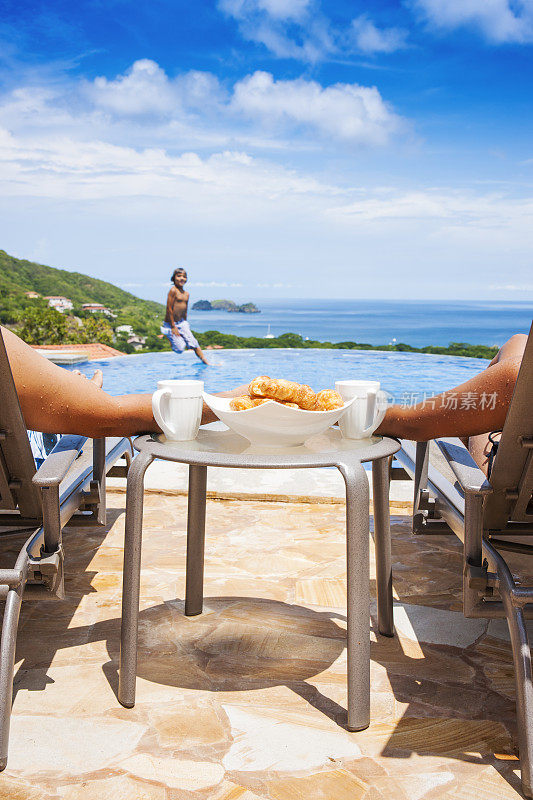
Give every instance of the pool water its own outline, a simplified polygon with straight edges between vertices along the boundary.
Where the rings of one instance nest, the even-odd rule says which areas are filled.
[[[379,380],[383,388],[390,392],[398,402],[414,402],[462,383],[487,366],[488,362],[482,359],[395,352],[307,349],[250,349],[236,350],[206,351],[212,366],[204,366],[191,351],[179,356],[169,352],[126,356],[100,361],[92,361],[66,369],[78,368],[89,377],[97,367],[104,372],[104,388],[111,394],[152,393],[160,379],[202,379],[207,392],[214,392],[232,388],[264,374],[309,384],[315,390],[334,387],[335,380],[348,379],[364,379]]]

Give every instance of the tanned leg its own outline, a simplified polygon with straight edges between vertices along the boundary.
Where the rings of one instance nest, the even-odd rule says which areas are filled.
[[[504,344],[489,366],[492,366],[500,362],[507,360],[519,359],[521,363],[527,339],[527,336],[523,334],[516,334]],[[492,444],[489,440],[487,432],[476,436],[469,437],[468,442],[468,447],[471,454],[474,459],[485,472],[487,472],[489,456],[492,448]],[[499,428],[490,428],[491,432]],[[499,440],[499,434],[494,439]]]
[[[145,432],[160,432],[152,414],[151,394],[125,395],[113,397],[101,389],[96,382],[88,381],[84,376],[70,372],[50,362],[10,331],[2,327],[2,333],[25,421],[28,428],[48,433],[73,433],[96,438],[107,436],[130,436]],[[201,423],[216,422],[217,418],[205,404]],[[229,397],[244,393],[247,387],[239,387],[233,391],[223,394]]]
[[[92,437],[115,436],[127,436],[142,432],[159,431],[151,411],[151,395],[132,395],[113,397],[83,376],[68,371],[50,362],[7,329],[1,329],[25,421],[28,428],[48,433],[73,433]]]
[[[200,346],[196,347],[198,348],[194,348],[194,351],[197,356],[204,364],[209,365],[209,363],[206,358]]]
[[[516,382],[527,337],[523,335],[515,335],[505,344],[487,368],[467,382],[415,406],[404,408],[395,405],[388,410],[386,416],[376,433],[419,441],[427,441],[434,438],[454,436],[468,439],[472,455],[480,466],[486,469],[488,433],[503,427]],[[467,393],[476,398],[475,404],[467,408],[461,408],[461,399]],[[488,402],[482,407],[481,400],[482,394],[491,399],[495,395],[495,403]],[[454,398],[459,399],[454,409]]]

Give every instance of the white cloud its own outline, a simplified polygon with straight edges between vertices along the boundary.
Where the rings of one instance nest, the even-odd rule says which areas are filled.
[[[193,287],[211,288],[215,287],[222,288],[235,288],[244,286],[239,282],[222,282],[218,281],[200,282],[190,282],[188,286]]]
[[[431,220],[446,227],[457,225],[463,228],[488,228],[492,230],[510,228],[516,224],[533,225],[533,199],[514,199],[498,194],[481,195],[463,191],[448,191],[427,189],[422,191],[414,191],[401,193],[393,191],[374,193],[345,205],[329,209],[328,215],[349,223],[360,221],[378,222],[395,221],[401,222]]]
[[[338,141],[353,146],[382,145],[408,128],[406,124],[382,98],[377,88],[345,83],[323,88],[318,82],[308,80],[276,81],[270,73],[259,72],[246,76],[232,87],[224,87],[212,73],[192,71],[170,78],[154,61],[142,60],[136,62],[123,74],[111,79],[99,76],[93,81],[56,83],[53,89],[38,87],[22,87],[0,98],[0,126],[15,132],[40,131],[46,142],[46,134],[130,146],[136,149],[160,149],[173,152],[206,147],[212,150],[233,150],[264,147],[275,150],[324,147]]]
[[[214,74],[195,70],[177,76],[174,80],[174,84],[184,106],[189,110],[206,114],[223,106],[228,100],[226,92]]]
[[[370,18],[365,14],[363,14],[353,20],[351,26],[351,34],[356,50],[369,54],[394,52],[406,46],[407,31],[396,28],[378,28]]]
[[[272,13],[267,4],[262,4],[257,0],[250,0],[250,2],[237,2],[219,4],[220,8],[237,20],[241,34],[246,40],[262,44],[277,57],[294,59],[314,63],[338,51],[338,47],[335,38],[335,32],[330,30],[329,22],[320,14],[312,15],[308,14],[307,4],[303,5],[291,14]]]
[[[271,199],[289,195],[335,195],[339,190],[307,176],[302,176],[281,166],[255,159],[245,153],[226,151],[203,158],[192,151],[174,157],[161,149],[148,148],[143,150],[119,146],[100,141],[85,142],[68,138],[15,136],[0,128],[0,175],[3,195],[90,199],[119,197],[150,196],[169,198],[180,196],[185,199],[190,196],[194,186],[206,188],[212,196],[235,195]]]
[[[324,88],[318,82],[301,79],[286,81],[275,81],[270,73],[258,71],[235,84],[232,107],[253,117],[262,117],[267,123],[276,120],[287,121],[291,124],[310,127],[316,130],[319,134],[357,144],[385,144],[392,134],[402,130],[402,121],[383,100],[376,87],[364,87],[357,84],[337,84]]]
[[[327,27],[319,21],[315,21],[311,30],[297,40],[286,32],[282,26],[274,25],[268,20],[260,20],[256,23],[249,20],[242,23],[241,30],[246,39],[263,44],[271,53],[280,58],[288,58],[311,63],[315,63],[338,51]]]
[[[133,114],[146,114],[151,112],[162,113],[169,113],[175,105],[176,98],[165,72],[153,61],[146,59],[142,59],[133,63],[132,67],[124,74],[113,80],[109,80],[104,77],[96,77],[93,83],[87,84],[87,94],[98,106],[116,113]]]
[[[78,129],[59,135],[55,123],[48,128],[34,130],[32,112],[45,124],[46,104],[31,101],[26,94],[22,100],[26,112],[19,117],[16,131],[0,128],[0,197],[24,198],[31,197],[75,203],[89,200],[94,203],[113,202],[122,210],[137,199],[178,206],[189,214],[210,219],[246,219],[262,220],[272,213],[286,212],[288,219],[313,218],[313,225],[339,226],[354,230],[383,230],[422,227],[425,231],[479,231],[485,236],[515,237],[516,242],[528,239],[533,226],[533,202],[505,195],[423,188],[402,192],[391,189],[351,188],[321,181],[305,170],[298,171],[240,150],[225,149],[205,155],[191,150],[174,154],[169,148],[119,145],[97,136],[90,128],[90,116],[81,118]],[[375,90],[344,84],[325,88],[312,81],[276,81],[267,73],[256,73],[237,84],[230,104],[261,121],[287,119],[289,124],[313,127],[322,137],[345,137],[351,142],[379,142],[397,123]],[[51,115],[54,122],[56,111],[52,105]],[[136,130],[134,123],[129,125],[130,132]]]
[[[311,0],[220,0],[219,7],[226,13],[237,18],[244,18],[259,12],[264,12],[275,19],[290,20],[301,19],[308,10],[311,4]]]
[[[274,283],[257,283],[256,286],[257,288],[268,289],[287,289],[294,288],[294,285],[292,284],[280,282]]]
[[[430,221],[437,225],[499,229],[522,223],[533,226],[533,200],[512,200],[501,194],[481,194],[426,189],[400,193],[391,189],[367,190],[362,187],[350,188],[322,182],[307,174],[256,158],[245,152],[227,150],[204,157],[193,151],[174,156],[159,148],[138,149],[96,140],[88,141],[66,137],[13,134],[0,127],[0,197],[38,197],[54,199],[103,201],[107,199],[159,198],[167,201],[179,200],[192,206],[198,203],[198,214],[202,213],[202,202],[207,199],[211,208],[219,204],[250,203],[258,209],[261,204],[281,201],[305,208],[306,203],[311,202],[315,211],[325,218],[350,225],[380,224]],[[265,101],[265,114],[270,103],[277,104],[277,113],[285,113],[290,106],[296,119],[305,111],[305,97],[294,96],[289,93]],[[323,116],[335,113],[326,101]]]
[[[319,60],[331,47],[331,43],[324,40],[324,32],[318,36],[309,30],[296,41],[290,27],[295,28],[301,32],[308,27],[308,15],[311,0],[219,0],[217,8],[237,21],[241,35],[246,39],[263,45],[276,56],[282,58],[292,58],[313,62]],[[319,26],[315,20],[313,27],[317,30]]]
[[[509,43],[524,43],[533,42],[533,0],[408,0],[408,4],[422,15],[432,26],[445,30],[452,30],[459,27],[467,26],[479,29],[488,40],[496,44]]]
[[[157,114],[165,117],[178,117],[186,111],[206,110],[206,104],[217,105],[222,102],[224,93],[217,78],[211,73],[196,71],[190,71],[171,80],[160,66],[152,60],[142,59],[137,61],[122,75],[110,80],[104,77],[96,77],[93,82],[87,82],[84,86],[85,95],[96,107],[120,115],[136,115],[141,116]]]
[[[336,28],[320,10],[317,3],[312,0],[219,0],[218,8],[235,19],[244,38],[263,45],[277,57],[295,59],[313,63],[331,57],[337,57],[355,52],[366,54],[389,53],[405,46],[406,32],[395,28],[378,28],[366,14],[355,19],[347,29]]]
[[[533,292],[533,283],[527,284],[505,284],[501,285],[495,284],[491,284],[488,288],[492,291],[519,292],[527,292],[525,293]]]

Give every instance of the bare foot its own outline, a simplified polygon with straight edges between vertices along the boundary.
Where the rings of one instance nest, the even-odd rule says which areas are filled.
[[[103,374],[101,370],[97,369],[89,380],[95,384],[98,388],[102,388],[103,384]],[[76,369],[72,371],[73,373],[86,378],[86,376],[79,370]]]
[[[90,380],[99,388],[102,388],[103,384],[103,374],[101,370],[97,369]]]

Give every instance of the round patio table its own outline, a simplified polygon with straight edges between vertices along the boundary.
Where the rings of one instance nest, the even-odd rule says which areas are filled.
[[[346,491],[347,590],[347,635],[348,729],[354,731],[365,729],[370,723],[369,519],[369,486],[362,462],[372,461],[373,496],[378,606],[378,631],[384,635],[393,636],[389,498],[389,458],[401,448],[397,440],[376,436],[361,440],[343,439],[338,428],[331,428],[324,434],[309,438],[304,445],[288,447],[268,447],[252,444],[220,423],[201,426],[197,439],[186,442],[167,442],[164,436],[142,435],[135,440],[134,447],[138,452],[128,472],[127,485],[122,611],[119,687],[118,699],[125,707],[134,707],[135,697],[144,479],[145,471],[155,458],[189,464],[185,615],[196,615],[202,613],[207,468],[211,466],[251,469],[281,469],[337,467],[344,478]]]

